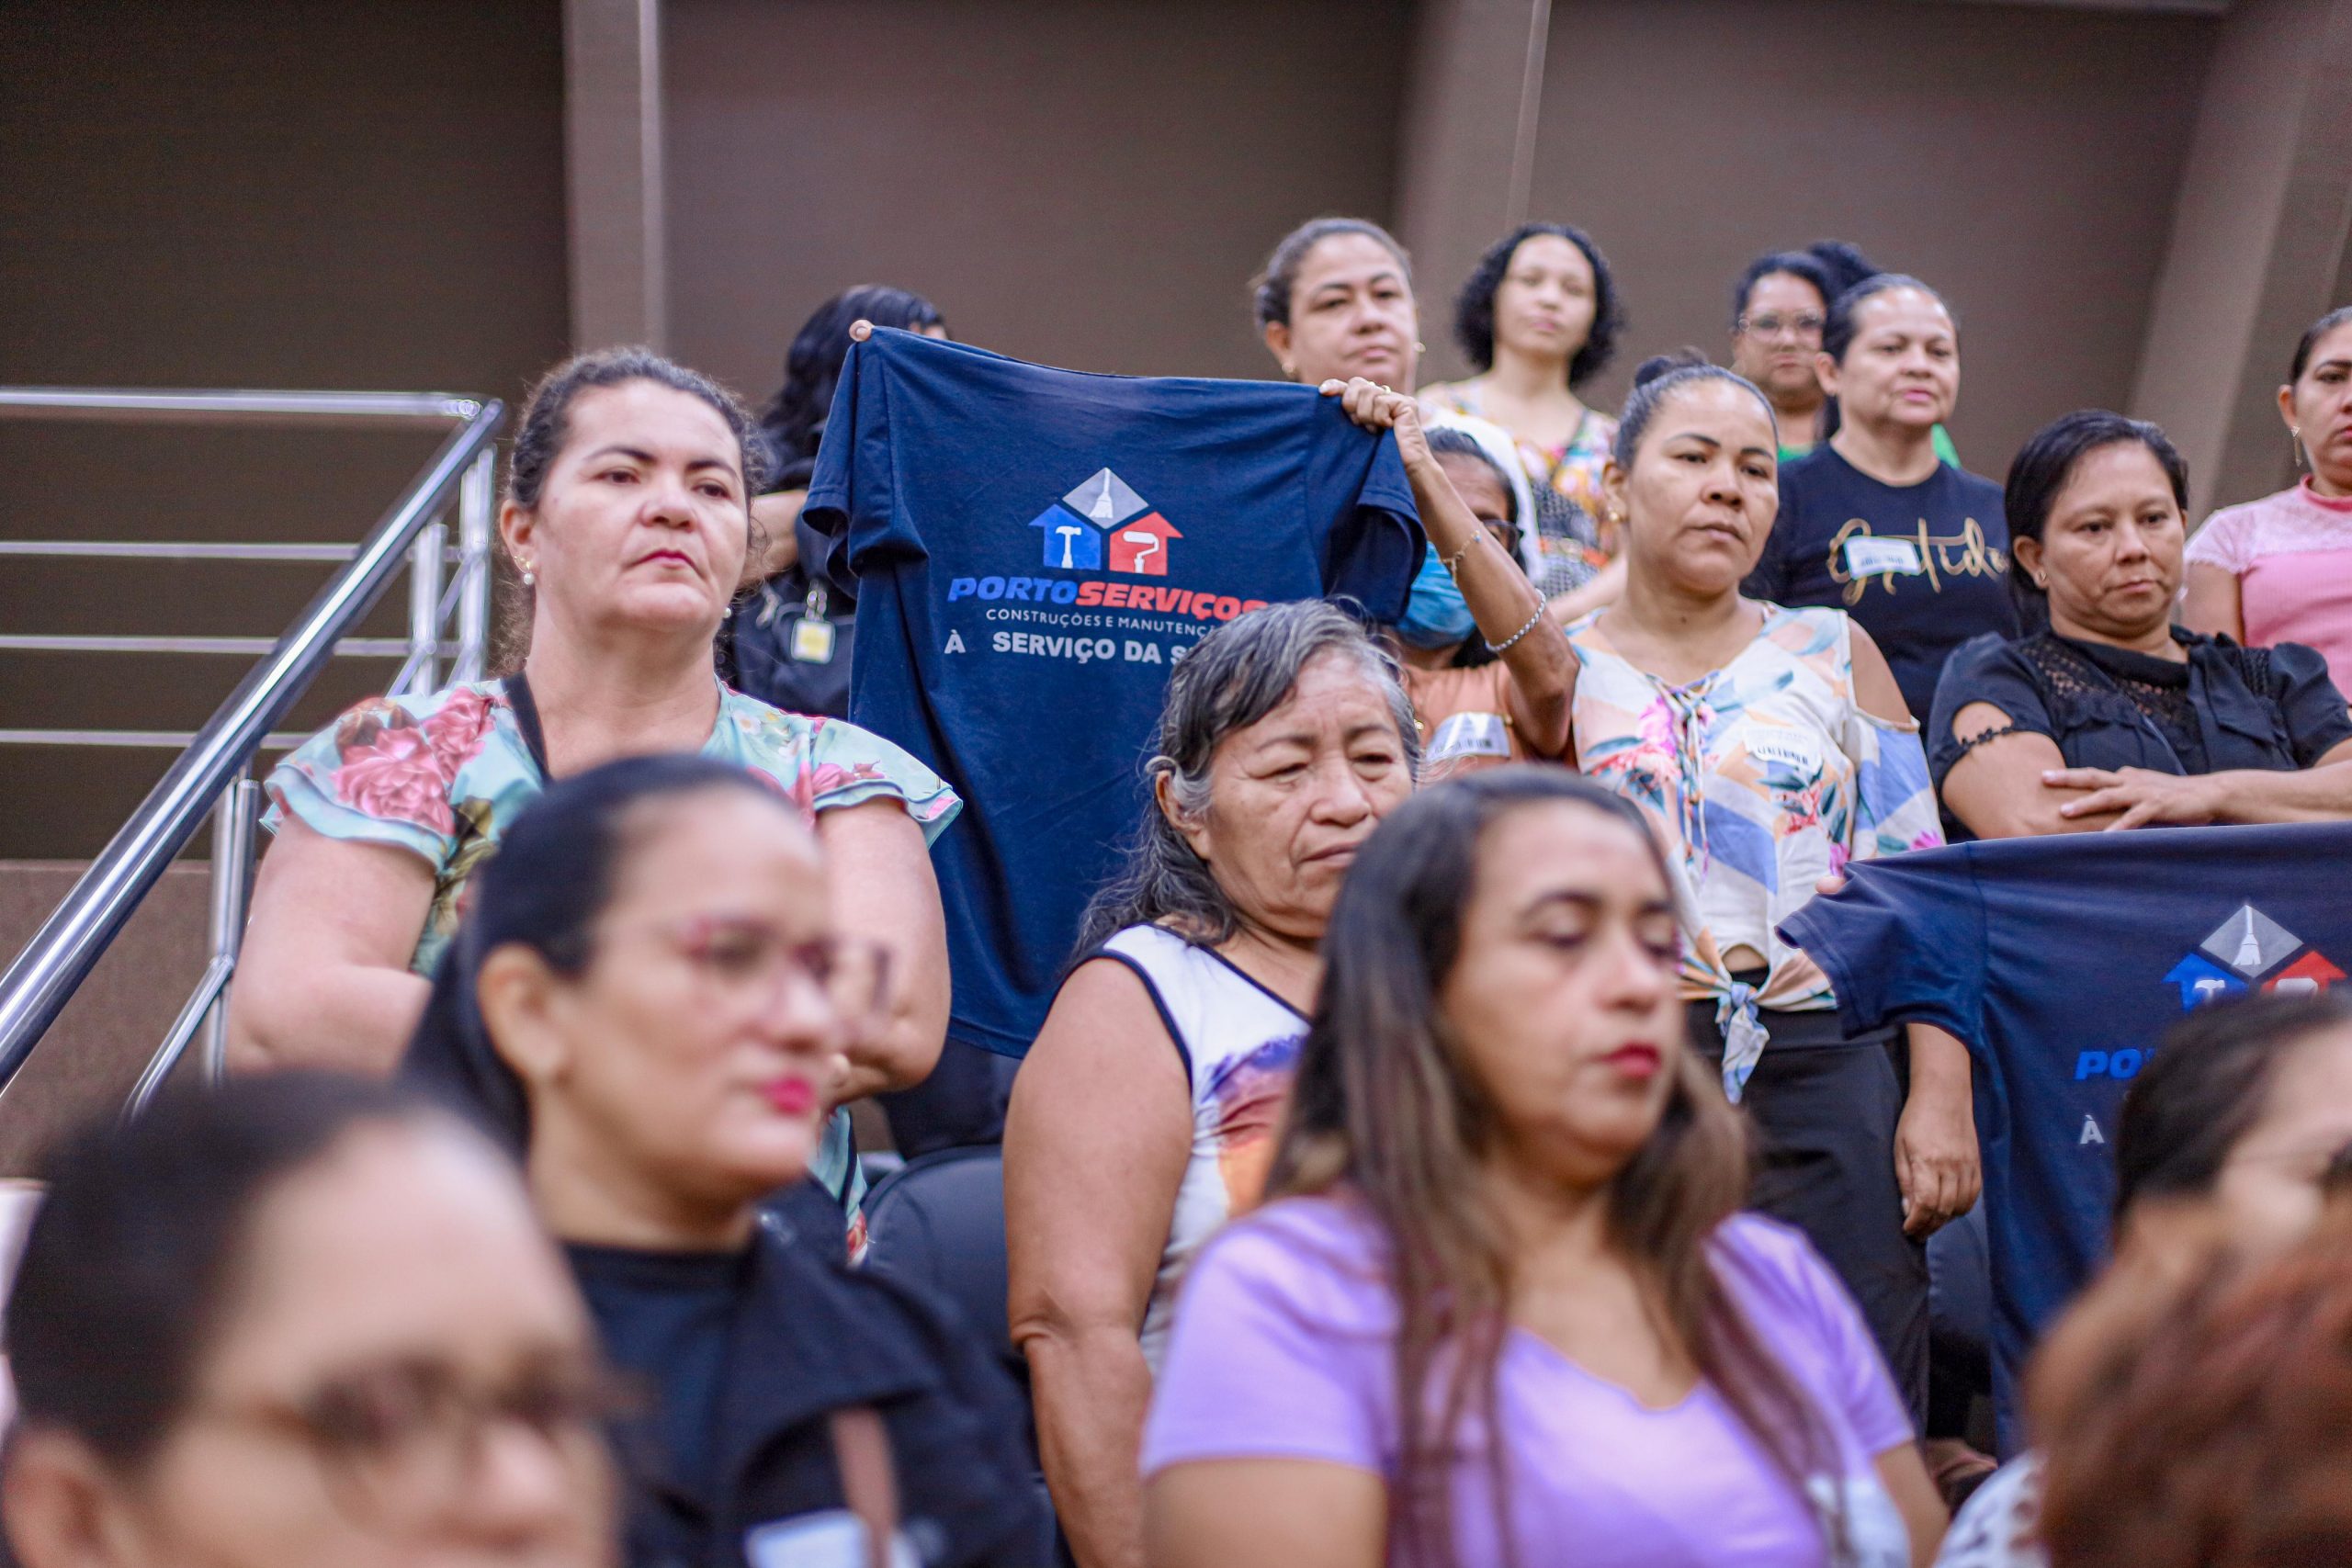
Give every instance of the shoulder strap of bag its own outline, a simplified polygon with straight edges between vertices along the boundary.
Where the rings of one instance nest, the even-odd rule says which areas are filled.
[[[868,1568],[889,1568],[898,1530],[898,1503],[894,1463],[887,1430],[878,1413],[870,1406],[855,1406],[833,1412],[828,1421],[846,1506],[865,1526]]]
[[[504,689],[529,753],[546,785],[554,782],[548,760],[541,719],[525,671],[518,670],[504,681]]]

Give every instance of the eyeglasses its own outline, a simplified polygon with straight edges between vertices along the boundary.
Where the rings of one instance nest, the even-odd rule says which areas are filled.
[[[1779,336],[1786,331],[1801,338],[1818,338],[1825,328],[1826,318],[1810,310],[1785,315],[1775,312],[1766,312],[1751,316],[1743,315],[1738,322],[1742,331],[1762,337]]]
[[[640,1412],[646,1403],[629,1384],[592,1357],[543,1358],[495,1388],[478,1384],[445,1362],[423,1359],[398,1360],[331,1377],[301,1399],[197,1404],[191,1416],[254,1427],[300,1443],[311,1451],[335,1507],[362,1528],[395,1528],[434,1518],[458,1506],[481,1472],[483,1450],[493,1427],[515,1427],[530,1433],[568,1463],[583,1467],[603,1461],[602,1431],[606,1423]]]
[[[797,941],[763,919],[729,916],[696,916],[644,928],[687,962],[712,999],[759,1009],[772,1007],[788,987],[801,982],[821,992],[843,1018],[855,1025],[871,1022],[886,1010],[891,995],[890,952],[871,940],[839,936]]]

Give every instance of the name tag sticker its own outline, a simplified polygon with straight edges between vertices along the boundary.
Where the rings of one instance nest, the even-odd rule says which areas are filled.
[[[1501,715],[1462,711],[1442,721],[1425,747],[1424,763],[1432,764],[1471,757],[1510,758],[1509,730]]]
[[[754,1568],[866,1568],[871,1560],[866,1528],[857,1517],[844,1510],[827,1510],[763,1525],[749,1532],[744,1542],[744,1559]],[[892,1542],[888,1559],[892,1568],[920,1568],[920,1558],[903,1531]]]
[[[1741,743],[1748,758],[1770,768],[1783,770],[1807,784],[1820,773],[1823,763],[1823,751],[1817,739],[1800,730],[1751,724],[1742,726]]]
[[[1849,577],[1855,579],[1884,574],[1918,575],[1926,570],[1919,547],[1916,540],[1858,536],[1848,538],[1844,549]]]

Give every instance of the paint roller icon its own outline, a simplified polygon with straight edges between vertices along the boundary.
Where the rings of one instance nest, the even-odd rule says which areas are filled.
[[[1137,547],[1134,558],[1133,571],[1146,573],[1151,571],[1148,563],[1150,557],[1163,548],[1163,542],[1155,535],[1146,530],[1126,530],[1120,536],[1123,541]]]

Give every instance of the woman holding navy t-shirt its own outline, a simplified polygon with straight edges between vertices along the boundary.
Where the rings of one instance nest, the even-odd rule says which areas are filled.
[[[1999,487],[1939,458],[1935,433],[1954,409],[1961,378],[1956,327],[1942,299],[1915,277],[1883,273],[1853,286],[1830,306],[1816,366],[1823,389],[1837,400],[1838,427],[1825,444],[1780,469],[1780,516],[1747,590],[1751,596],[1784,605],[1834,605],[1847,610],[1884,651],[1911,714],[1928,714],[1945,660],[1959,645],[1984,633],[2011,634],[2017,626],[2006,584],[2008,540]]]

